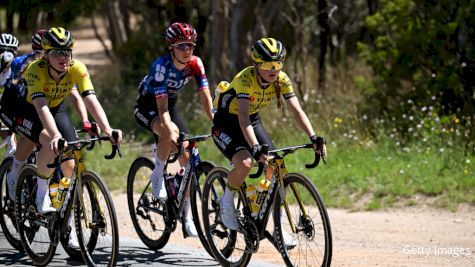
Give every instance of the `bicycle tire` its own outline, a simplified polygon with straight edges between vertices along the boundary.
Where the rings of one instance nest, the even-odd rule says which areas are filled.
[[[116,266],[118,258],[119,246],[119,231],[116,213],[112,198],[106,185],[102,178],[97,173],[90,171],[86,171],[82,173],[81,182],[83,196],[79,196],[76,199],[75,217],[76,229],[78,236],[78,240],[85,263],[89,266]],[[85,223],[83,226],[84,217],[80,217],[86,213],[91,227],[87,227]],[[78,199],[80,197],[84,201],[81,205]],[[85,192],[89,198],[84,198]],[[85,212],[82,208],[86,208]]]
[[[222,222],[219,214],[220,208],[221,197],[224,193],[226,187],[226,183],[229,172],[226,168],[220,167],[216,167],[209,172],[203,188],[202,206],[202,210],[204,229],[209,247],[212,252],[214,259],[218,261],[222,266],[246,266],[251,259],[252,253],[248,248],[242,234],[237,231],[228,229]],[[236,194],[240,198],[240,194]]]
[[[27,164],[21,170],[17,183],[15,201],[15,215],[17,219],[17,227],[21,242],[24,249],[27,254],[35,266],[45,266],[53,259],[59,239],[54,237],[51,241],[49,230],[42,228],[32,220],[32,216],[29,216],[29,211],[36,211],[36,206],[35,202],[36,194],[36,182],[37,170],[35,165]],[[47,244],[41,252],[39,247],[43,244]]]
[[[151,202],[152,196],[150,184],[150,177],[155,165],[151,160],[145,157],[138,157],[132,164],[129,170],[127,181],[127,198],[130,216],[137,234],[144,244],[151,250],[157,250],[163,248],[167,243],[171,235],[170,231],[166,230],[166,226],[169,222],[170,218],[169,213],[169,206],[168,202],[164,205],[160,201],[157,208],[161,214],[140,209],[139,202],[147,204]],[[150,219],[152,215],[155,220]],[[148,217],[148,222],[144,219]],[[157,229],[156,224],[160,224]],[[146,193],[143,193],[145,189]],[[144,225],[142,226],[142,221]]]
[[[10,172],[13,160],[13,156],[5,158],[0,166],[0,197],[1,201],[0,214],[0,222],[1,228],[5,237],[11,246],[21,252],[25,251],[24,250],[18,232],[16,229],[16,222],[14,214],[14,205],[13,203],[9,205],[8,187],[7,174]]]
[[[287,173],[284,178],[285,194],[293,222],[299,230],[298,233],[292,233],[289,221],[281,200],[281,195],[277,194],[276,200],[274,204],[274,210],[273,217],[275,225],[275,240],[280,251],[284,261],[287,266],[319,266],[326,267],[331,265],[332,251],[332,239],[330,221],[323,201],[316,187],[310,179],[298,173]],[[302,203],[308,216],[304,216],[300,205],[296,202],[296,192],[304,202]],[[284,234],[287,235],[287,240],[292,242],[284,243]]]
[[[213,256],[208,244],[203,228],[202,217],[200,212],[202,204],[201,206],[202,193],[201,186],[199,182],[201,180],[205,180],[208,173],[216,166],[213,162],[207,161],[201,161],[196,168],[195,172],[192,177],[192,187],[190,191],[190,198],[191,206],[193,221],[195,225],[199,238],[203,246],[210,256]],[[204,179],[201,178],[204,173]]]

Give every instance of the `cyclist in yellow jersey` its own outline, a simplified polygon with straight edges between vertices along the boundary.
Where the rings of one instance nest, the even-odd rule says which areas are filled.
[[[326,147],[323,138],[316,136],[308,118],[302,109],[292,87],[291,80],[282,70],[286,52],[283,44],[279,41],[272,38],[262,38],[252,45],[252,56],[253,66],[248,67],[237,74],[231,83],[221,82],[215,93],[214,103],[215,114],[212,128],[213,140],[221,152],[232,161],[234,167],[229,173],[227,186],[220,205],[220,214],[222,222],[229,228],[236,231],[239,227],[234,206],[234,194],[248,176],[253,165],[253,159],[262,162],[267,161],[267,156],[262,150],[262,145],[267,144],[270,149],[274,149],[272,140],[264,128],[259,117],[259,111],[276,100],[280,109],[281,105],[280,98],[283,96],[299,125],[309,137],[314,145],[314,149],[326,158]],[[272,175],[272,170],[268,170],[267,178]]]
[[[107,117],[101,105],[97,99],[88,71],[84,64],[72,58],[72,50],[74,42],[71,33],[63,28],[59,27],[50,29],[42,38],[42,44],[44,51],[44,57],[30,64],[24,74],[28,88],[27,101],[18,119],[18,130],[33,142],[41,144],[37,164],[39,176],[36,200],[37,208],[40,213],[56,212],[52,205],[48,194],[48,180],[54,171],[46,165],[52,162],[58,150],[58,140],[63,139],[70,141],[76,140],[74,128],[62,100],[68,96],[75,85],[82,96],[87,109],[91,114],[105,134],[112,138],[112,129],[109,124]],[[62,164],[63,172],[66,177],[70,177],[75,163],[71,160]],[[112,141],[121,143],[122,133],[119,129],[119,139]]]

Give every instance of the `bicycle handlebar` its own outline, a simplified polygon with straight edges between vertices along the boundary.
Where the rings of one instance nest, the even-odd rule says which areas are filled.
[[[293,153],[297,150],[303,148],[313,148],[313,144],[306,144],[302,145],[287,147],[282,148],[273,150],[267,152],[272,160],[273,157],[274,158],[283,158],[287,155]],[[264,170],[267,163],[258,162],[258,169],[256,173],[252,174],[248,176],[253,179],[257,178],[261,176]],[[321,156],[320,153],[315,152],[314,154],[315,158],[314,157],[314,162],[309,164],[305,164],[306,169],[307,168],[314,168],[318,166],[319,165]],[[326,162],[324,158],[323,160],[326,166]],[[264,145],[263,148],[264,150]]]
[[[55,158],[53,163],[47,164],[47,168],[54,168],[61,164],[63,160],[63,153],[69,151],[80,150],[87,146],[94,147],[94,142],[107,141],[113,141],[109,137],[105,136],[98,136],[100,137],[87,138],[80,140],[68,142],[67,148],[65,145],[66,140],[62,139],[58,139],[58,144],[59,154]],[[110,155],[104,155],[105,159],[113,159],[118,153],[121,158],[122,156],[120,149],[118,144],[112,144],[112,151]],[[119,135],[117,131],[112,131],[112,137],[115,141],[118,139]]]
[[[178,152],[174,154],[172,158],[167,160],[168,163],[172,163],[176,161],[178,158],[183,152],[182,144],[187,141],[189,142],[189,146],[194,146],[195,143],[201,142],[206,140],[212,135],[210,134],[209,134],[193,136],[189,134],[183,133],[185,132],[180,132],[178,140],[177,139],[178,145]]]

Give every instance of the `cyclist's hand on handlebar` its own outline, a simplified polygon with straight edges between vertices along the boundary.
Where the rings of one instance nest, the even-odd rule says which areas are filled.
[[[113,145],[114,144],[120,144],[122,141],[122,131],[119,129],[114,129],[108,128],[110,129],[105,130],[105,134],[109,137]],[[112,134],[115,130],[118,134],[118,136],[117,140],[115,140]]]
[[[320,154],[324,160],[325,158],[326,160],[327,155],[326,140],[325,142],[324,138],[319,136],[314,135],[310,137],[311,143],[312,141],[313,147],[315,152]]]
[[[252,147],[252,152],[251,150],[252,155],[255,160],[263,163],[267,162],[268,158],[268,154],[266,152],[265,154],[261,145],[257,144]]]
[[[96,137],[100,135],[100,129],[95,122],[84,121],[82,122],[83,130],[84,130],[88,132],[91,137]]]
[[[62,138],[62,136],[61,135],[57,135],[50,141],[49,146],[50,150],[54,152],[57,156],[58,155],[60,150],[64,148],[62,147],[60,148],[58,144],[59,140],[63,139],[64,140],[64,147],[68,146],[67,145],[67,141]]]

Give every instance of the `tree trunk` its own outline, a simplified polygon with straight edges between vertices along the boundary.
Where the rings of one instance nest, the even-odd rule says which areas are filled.
[[[320,38],[320,46],[319,65],[318,63],[319,69],[319,79],[318,83],[320,88],[324,91],[325,89],[326,77],[325,72],[326,74],[326,58],[328,42],[330,34],[330,28],[328,22],[328,9],[327,11],[328,6],[326,0],[318,0],[318,8],[319,12],[318,21],[321,29]]]

